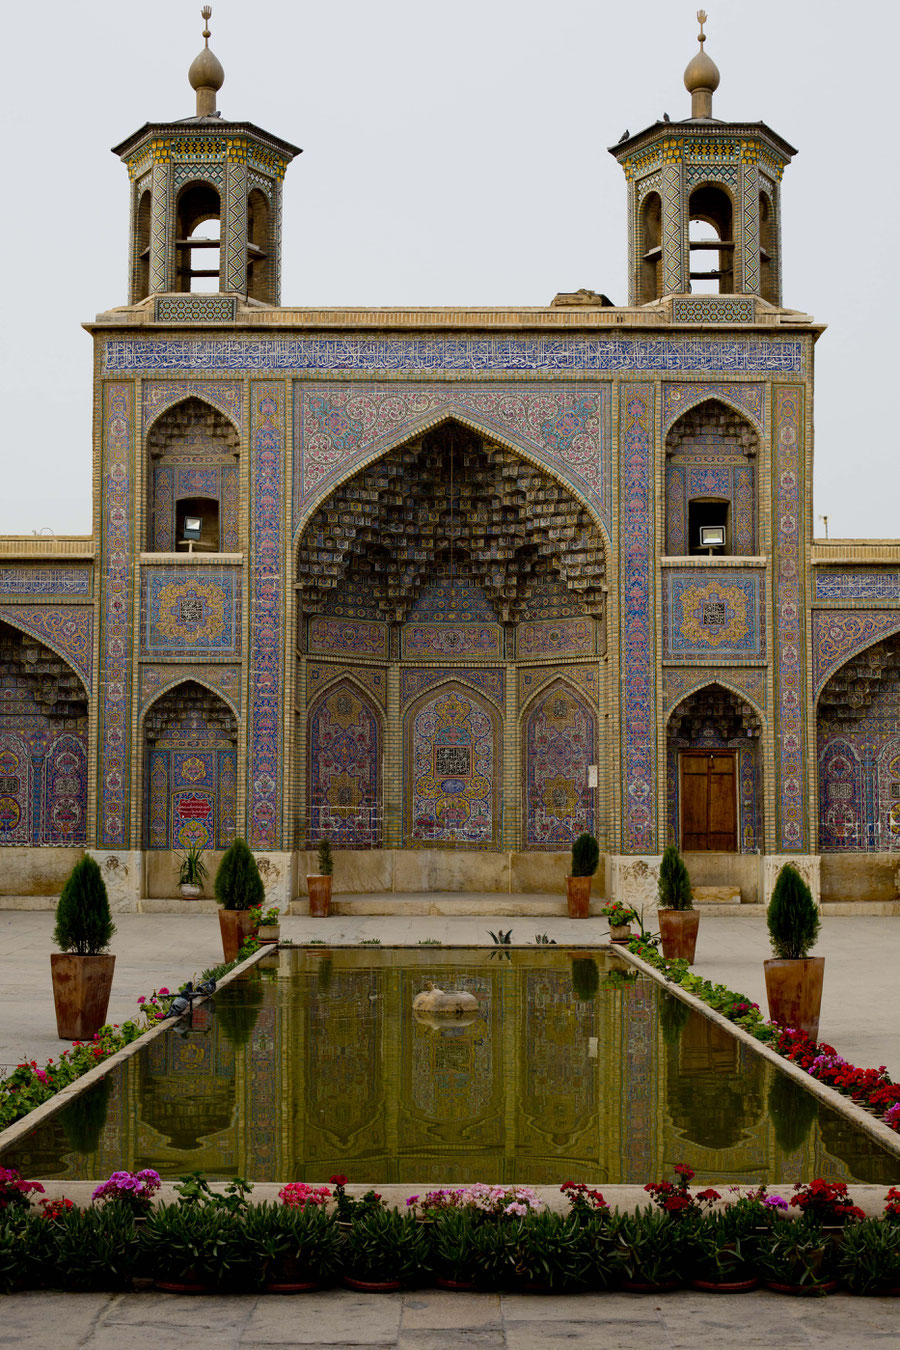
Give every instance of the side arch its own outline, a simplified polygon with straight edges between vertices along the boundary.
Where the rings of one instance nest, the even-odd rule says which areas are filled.
[[[598,762],[598,731],[596,714],[576,688],[564,677],[541,687],[523,708],[521,716],[522,762],[524,769],[523,831],[524,847],[547,850],[568,848],[580,833],[596,834],[594,796],[587,783],[587,766]]]
[[[34,610],[29,612],[26,606],[0,606],[0,621],[35,639],[61,659],[80,683],[86,699],[90,697],[91,675],[93,648],[93,609],[85,606],[66,606],[54,611]]]
[[[502,720],[496,707],[485,696],[454,680],[425,692],[408,706],[403,719],[404,768],[404,843],[406,847],[446,847],[497,848],[500,837],[500,791],[502,768]]]
[[[308,828],[304,834],[311,845],[327,837],[335,847],[366,849],[380,846],[382,839],[382,771],[384,728],[382,713],[366,690],[349,676],[342,676],[317,694],[309,709],[307,725]]]
[[[242,427],[232,412],[218,403],[214,402],[203,392],[197,392],[187,388],[182,392],[176,394],[168,401],[162,402],[160,406],[154,408],[151,416],[144,426],[144,436],[146,440],[159,420],[174,409],[193,400],[205,406],[211,411],[220,415],[229,422],[238,438],[242,437]]]
[[[143,845],[150,850],[175,850],[197,845],[209,850],[226,848],[237,832],[238,716],[225,696],[190,676],[168,686],[151,701],[141,716],[143,760]]]

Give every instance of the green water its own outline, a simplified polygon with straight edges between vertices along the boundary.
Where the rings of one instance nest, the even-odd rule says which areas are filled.
[[[614,955],[539,947],[505,950],[424,947],[420,949],[302,949],[281,951],[261,970],[219,992],[213,1001],[109,1076],[109,1085],[53,1117],[1,1160],[33,1177],[101,1178],[118,1168],[152,1167],[172,1178],[198,1168],[213,1178],[243,1175],[258,1180],[324,1180],[339,1170],[356,1182],[440,1183],[465,1181],[555,1183],[571,1178],[603,1183],[640,1183],[669,1175],[675,1162],[688,1162],[702,1181],[788,1183],[817,1176],[889,1184],[900,1182],[900,1162],[720,1028],[644,979],[622,983],[623,965]],[[431,1026],[415,1020],[411,1003],[426,982],[475,994],[479,1010],[470,1025]]]

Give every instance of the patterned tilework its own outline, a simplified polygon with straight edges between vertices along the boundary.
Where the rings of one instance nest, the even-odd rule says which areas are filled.
[[[274,382],[254,387],[251,432],[251,467],[252,597],[249,684],[248,842],[256,849],[278,849],[281,839],[282,746],[281,721],[283,690],[284,602],[282,587],[283,554],[285,409],[284,385]]]
[[[623,806],[621,825],[623,853],[649,853],[655,850],[656,715],[655,710],[655,663],[653,633],[651,551],[653,535],[652,458],[653,392],[651,386],[636,384],[620,390],[620,540],[622,611],[621,619]]]
[[[82,568],[19,567],[0,567],[0,597],[47,598],[90,597],[92,592],[92,571],[89,566]]]
[[[752,297],[724,297],[709,296],[692,298],[674,298],[672,313],[673,323],[717,323],[721,324],[750,323],[755,322],[755,305]]]
[[[426,668],[422,669],[409,669],[401,671],[401,706],[405,706],[411,700],[430,688],[454,680],[480,690],[495,702],[502,707],[505,689],[505,672],[501,670],[486,670],[442,668]]]
[[[3,725],[12,719],[0,718],[0,846],[82,845],[86,840],[87,800],[87,730],[61,733],[53,729],[47,716],[18,715],[15,720],[15,729]]]
[[[142,630],[142,651],[151,656],[191,654],[229,656],[240,655],[241,576],[238,568],[203,566],[195,569],[179,566],[143,568],[141,580]]]
[[[383,669],[366,666],[353,667],[334,664],[317,664],[310,662],[307,666],[307,684],[311,699],[315,697],[318,691],[328,686],[331,682],[348,675],[368,690],[380,707],[384,709],[386,702],[386,677]]]
[[[862,693],[861,701],[848,708],[845,690],[834,691],[829,701],[824,695],[819,707],[817,747],[819,774],[820,848],[827,851],[876,851],[900,848],[900,676],[893,660],[888,659],[878,680],[857,682],[854,693]],[[896,654],[896,641],[881,656]]]
[[[900,615],[895,612],[847,611],[830,610],[812,613],[813,678],[814,692],[818,695],[830,675],[854,654],[881,638],[900,630]]]
[[[865,827],[873,824],[874,813],[867,813],[865,787],[865,774],[856,735],[850,738],[820,730],[818,749],[819,811],[819,847],[821,851],[853,851],[865,849],[872,830]],[[888,813],[894,805],[888,793]]]
[[[176,534],[177,504],[186,498],[199,497],[211,498],[219,505],[219,535],[217,546],[225,552],[239,552],[239,469],[237,464],[221,464],[203,468],[190,464],[171,463],[157,463],[152,472],[153,490],[151,551],[174,552],[177,548]]]
[[[765,709],[767,702],[766,671],[761,669],[721,667],[717,664],[714,670],[699,671],[694,668],[680,670],[668,669],[664,671],[664,701],[666,709],[670,710],[687,695],[702,686],[713,682],[720,683],[747,697],[759,709]]]
[[[802,387],[783,385],[774,390],[773,431],[774,520],[777,524],[777,562],[775,577],[776,706],[779,726],[776,741],[777,846],[784,852],[803,852],[807,849],[808,833],[805,812],[805,771],[803,698],[804,682],[804,646],[803,595],[801,583],[801,536],[804,394]]]
[[[568,665],[556,668],[546,666],[518,671],[518,699],[520,706],[526,705],[536,692],[551,681],[564,675],[565,680],[579,688],[586,695],[589,705],[596,707],[598,692],[598,676],[596,664],[582,666],[578,665]]]
[[[308,772],[310,815],[309,839],[314,841],[327,836],[335,846],[349,848],[377,847],[380,842],[379,804],[380,800],[379,770],[382,752],[380,715],[352,683],[344,681],[329,689],[315,705],[310,715],[308,737]]]
[[[408,614],[409,621],[424,623],[457,622],[461,623],[476,622],[494,623],[497,619],[494,607],[482,588],[468,578],[456,578],[452,580],[442,579],[431,585],[423,586],[410,607]]]
[[[160,414],[175,404],[193,396],[210,404],[231,420],[240,431],[244,430],[243,388],[238,381],[224,381],[184,380],[175,382],[158,380],[144,382],[142,389],[142,403],[145,433]]]
[[[752,336],[742,340],[582,337],[466,337],[398,338],[336,336],[289,338],[108,339],[104,346],[104,370],[111,373],[168,371],[244,370],[250,373],[329,370],[394,371],[432,375],[444,371],[471,372],[506,371],[621,371],[625,372],[678,371],[801,373],[803,358],[803,342]]]
[[[496,843],[498,820],[497,802],[500,774],[500,712],[470,690],[457,683],[414,705],[405,717],[406,845],[490,847]]]
[[[766,413],[765,386],[761,383],[701,383],[665,383],[662,388],[662,416],[663,432],[667,431],[675,420],[691,407],[711,399],[717,399],[729,404],[749,416],[759,430],[764,430]]]
[[[82,677],[89,691],[91,686],[93,651],[93,609],[86,606],[67,605],[57,609],[40,606],[17,605],[0,605],[0,618],[36,636],[69,662]]]
[[[103,388],[103,422],[104,454],[101,499],[103,506],[101,584],[101,653],[100,756],[98,790],[98,842],[103,849],[128,848],[130,834],[127,807],[129,787],[130,749],[128,731],[130,720],[132,627],[132,514],[131,485],[133,470],[133,385],[109,383]]]
[[[523,763],[525,767],[525,847],[541,849],[556,849],[570,847],[574,839],[583,832],[594,833],[593,792],[587,786],[587,766],[595,761],[596,725],[594,714],[568,684],[557,683],[535,703],[527,718],[524,729]]]
[[[148,757],[149,789],[147,803],[146,847],[154,849],[183,849],[194,845],[214,849],[225,848],[234,837],[236,829],[236,803],[237,759],[234,747],[216,748],[198,741],[189,749],[154,746]]]
[[[595,625],[593,619],[568,619],[570,620],[526,622],[519,624],[516,633],[516,654],[520,659],[529,659],[543,656],[566,655],[589,655],[595,652]]]
[[[344,620],[312,616],[309,621],[308,632],[308,652],[315,654],[379,657],[387,656],[388,626],[384,623],[361,620]]]
[[[139,703],[142,710],[170,686],[188,680],[194,680],[221,693],[235,711],[239,711],[241,701],[242,671],[239,665],[179,663],[158,665],[142,664],[139,677],[140,685]]]
[[[900,601],[900,570],[829,570],[816,568],[814,572],[815,596],[816,601],[835,600]]]
[[[406,624],[402,631],[403,654],[409,658],[420,658],[477,657],[496,658],[502,656],[502,632],[499,626],[467,623],[458,625],[446,624]]]
[[[193,294],[182,296],[170,296],[158,297],[155,302],[155,321],[162,323],[196,323],[233,322],[236,316],[236,302],[234,298],[221,296]]]
[[[568,481],[595,503],[608,520],[609,472],[607,464],[609,387],[576,385],[559,390],[464,385],[438,386],[389,384],[365,386],[297,386],[296,417],[295,511],[358,461],[366,460],[452,411],[477,421],[479,426],[534,454],[541,462],[562,471]]]
[[[688,535],[689,518],[688,503],[697,498],[717,498],[730,502],[730,528],[733,553],[738,556],[749,556],[756,553],[756,511],[755,472],[752,464],[730,463],[690,463],[691,456],[684,455],[680,462],[666,463],[666,551],[671,556],[683,556],[691,550]]]
[[[667,570],[664,575],[664,659],[744,658],[759,659],[765,657],[764,578],[762,573],[740,575],[733,572],[687,569]]]

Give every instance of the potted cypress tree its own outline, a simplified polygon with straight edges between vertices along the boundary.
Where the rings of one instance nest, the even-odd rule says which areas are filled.
[[[311,874],[307,876],[310,916],[327,917],[330,911],[332,888],[333,859],[330,841],[327,837],[318,842],[318,874]]]
[[[86,856],[75,865],[62,890],[57,906],[54,940],[61,951],[51,954],[51,970],[58,1034],[64,1040],[88,1040],[105,1023],[116,957],[106,951],[116,930],[111,918],[107,892],[99,867],[93,858]]]
[[[775,957],[764,962],[765,977],[770,1019],[780,1025],[802,1029],[812,1040],[817,1040],[824,973],[824,958],[808,956],[818,937],[821,919],[809,887],[800,874],[791,864],[785,864],[778,874],[767,912],[767,922]]]
[[[220,907],[219,918],[225,963],[234,961],[244,940],[255,932],[256,922],[250,911],[261,906],[265,899],[265,890],[255,858],[244,840],[236,837],[222,856],[214,883],[215,895]]]
[[[587,918],[589,913],[591,882],[599,862],[599,849],[596,839],[590,834],[584,833],[576,838],[572,847],[572,874],[566,878],[567,905],[569,918]]]
[[[664,957],[668,959],[684,959],[691,963],[694,959],[699,922],[699,914],[694,910],[690,878],[685,864],[676,846],[670,844],[665,850],[661,861],[658,885],[659,906],[658,915]]]

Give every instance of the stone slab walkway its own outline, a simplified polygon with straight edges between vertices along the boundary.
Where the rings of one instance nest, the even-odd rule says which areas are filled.
[[[576,1346],[617,1350],[755,1350],[816,1348],[825,1350],[883,1350],[900,1345],[896,1300],[835,1295],[821,1299],[796,1299],[764,1291],[729,1298],[681,1291],[661,1297],[621,1294],[546,1296],[457,1294],[426,1290],[394,1295],[361,1295],[335,1290],[292,1297],[185,1297],[163,1294],[113,1295],[25,1293],[0,1300],[0,1344],[23,1350],[159,1350],[265,1350],[269,1347],[288,1347],[399,1350],[561,1350]]]

